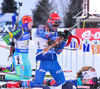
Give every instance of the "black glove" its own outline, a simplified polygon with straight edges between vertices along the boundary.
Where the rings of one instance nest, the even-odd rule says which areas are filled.
[[[72,35],[71,32],[70,32],[67,30],[66,30],[63,32],[59,31],[58,34],[58,36],[63,37],[65,41],[67,40],[70,35]]]
[[[63,32],[67,35],[65,35],[65,40],[64,38],[65,42],[68,38],[68,37],[72,35],[70,31],[66,30]]]

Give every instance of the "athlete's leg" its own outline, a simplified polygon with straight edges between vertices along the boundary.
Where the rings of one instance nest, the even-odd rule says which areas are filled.
[[[24,75],[24,68],[22,59],[24,55],[20,53],[14,52],[13,57],[13,62],[15,67],[15,71],[17,75]],[[19,80],[22,80],[24,78],[22,76],[10,75],[5,75],[5,79]]]
[[[25,56],[23,56],[23,60],[24,70],[24,76],[28,76],[31,77],[32,73],[31,64],[28,57],[28,54],[25,54]],[[30,78],[22,77],[25,79],[29,79]]]
[[[65,83],[65,78],[62,70],[58,62],[56,61],[51,61],[52,63],[51,64],[51,68],[50,72],[53,78],[54,78],[58,85],[60,85],[64,83]]]
[[[49,67],[48,65],[50,64],[47,65],[47,61],[38,61],[37,64],[37,69],[35,74],[35,78],[34,81],[23,81],[22,84],[23,87],[31,87],[31,88],[37,85],[42,85],[43,83],[44,78],[45,74],[47,71]]]

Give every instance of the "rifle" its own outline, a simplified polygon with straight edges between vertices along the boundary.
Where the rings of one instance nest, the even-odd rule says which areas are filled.
[[[17,29],[18,24],[19,20],[20,8],[22,6],[22,2],[17,2],[19,3],[19,7],[18,16],[15,24],[14,25],[13,29],[12,30],[13,32],[16,28]],[[9,55],[7,60],[9,60],[9,58],[13,55],[14,51],[14,45],[11,46],[11,51]],[[14,43],[14,38],[12,38],[12,43]]]
[[[58,36],[60,36],[53,42],[55,43],[47,47],[40,52],[35,55],[37,56],[41,54],[45,55],[48,51],[49,50],[54,47],[60,42],[64,41],[62,40],[67,40],[68,38],[72,36],[71,33],[77,25],[85,19],[89,18],[89,15],[85,18],[80,19],[80,21],[76,23],[73,27],[69,28],[69,32],[68,30],[66,30],[63,32],[58,32]],[[70,42],[72,41],[67,41]],[[70,43],[66,43],[68,44]],[[79,40],[78,41],[79,43]],[[69,45],[67,45],[67,46],[68,46]]]

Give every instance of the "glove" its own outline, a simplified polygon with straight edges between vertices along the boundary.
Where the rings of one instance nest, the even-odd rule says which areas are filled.
[[[71,34],[72,36],[71,32],[70,32],[67,30],[66,30],[63,32],[59,31],[58,33],[58,37],[59,36],[65,39],[63,40],[66,41]]]
[[[64,39],[65,41],[69,38],[68,37],[72,35],[70,31],[66,30],[63,32],[65,33],[65,37]]]

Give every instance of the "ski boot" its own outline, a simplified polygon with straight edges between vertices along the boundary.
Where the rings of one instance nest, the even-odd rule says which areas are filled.
[[[15,83],[7,83],[7,88],[18,88],[22,87],[21,84],[21,82],[17,82]]]
[[[54,79],[50,79],[50,80],[47,79],[43,81],[43,84],[47,86],[57,86],[57,84],[55,80]]]

